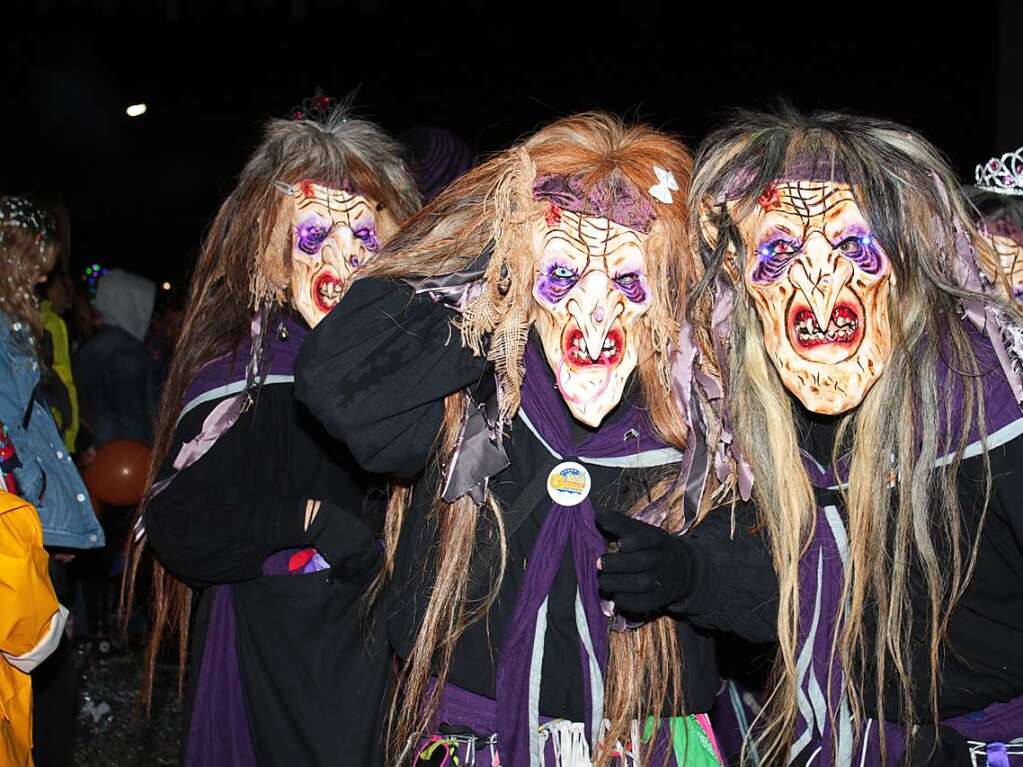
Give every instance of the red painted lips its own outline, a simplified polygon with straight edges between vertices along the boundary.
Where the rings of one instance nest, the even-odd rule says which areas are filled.
[[[563,350],[566,361],[571,365],[578,368],[598,365],[614,367],[621,361],[624,351],[624,335],[620,329],[615,327],[610,330],[604,340],[601,352],[597,360],[592,360],[585,346],[583,333],[578,327],[574,326],[563,335]]]
[[[812,311],[807,308],[798,309],[792,316],[792,336],[800,347],[810,348],[833,344],[853,347],[859,342],[862,331],[862,322],[857,308],[850,303],[840,303],[833,308],[829,328],[826,332],[821,329]]]
[[[338,303],[342,295],[344,283],[337,275],[328,272],[320,275],[314,280],[312,288],[313,298],[318,308],[325,313],[331,311]]]

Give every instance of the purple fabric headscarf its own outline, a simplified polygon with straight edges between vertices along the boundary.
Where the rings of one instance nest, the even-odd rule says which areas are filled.
[[[585,186],[581,177],[560,175],[540,175],[534,180],[533,193],[535,199],[549,201],[564,210],[589,216],[598,216],[643,233],[649,233],[656,216],[653,205],[626,177],[620,174],[614,174],[592,186]]]

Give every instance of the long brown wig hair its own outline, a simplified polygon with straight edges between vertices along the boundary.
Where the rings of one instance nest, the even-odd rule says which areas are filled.
[[[43,321],[35,288],[40,279],[50,272],[55,263],[58,242],[54,220],[46,210],[24,197],[7,196],[0,198],[0,309],[11,323],[20,322],[27,326],[32,340],[38,345],[43,335]]]
[[[151,488],[171,450],[176,423],[187,385],[205,363],[236,348],[248,333],[253,311],[268,305],[277,309],[288,302],[291,270],[291,217],[281,214],[284,195],[275,187],[275,183],[295,184],[308,179],[338,189],[346,182],[382,207],[380,211],[399,223],[418,210],[419,202],[412,179],[401,159],[399,146],[373,123],[352,117],[347,104],[339,105],[322,119],[269,120],[262,140],[242,171],[237,185],[221,206],[206,237],[192,277],[181,333],[161,399],[146,491]],[[143,697],[149,707],[157,655],[165,635],[176,633],[182,685],[191,613],[191,588],[166,571],[155,557],[152,561],[152,627],[146,652]],[[122,596],[123,605],[133,604],[135,584],[145,548],[145,538],[138,542],[129,540]],[[144,501],[137,514],[144,515]]]
[[[993,303],[1017,322],[1020,310],[1009,301],[966,290],[955,277],[956,234],[978,241],[954,175],[933,145],[906,127],[885,121],[833,113],[803,115],[785,107],[776,114],[741,112],[700,146],[690,198],[691,209],[702,211],[703,224],[694,231],[707,269],[701,288],[706,293],[718,278],[731,283],[737,293],[724,371],[736,444],[752,468],[758,516],[770,539],[780,587],[775,683],[756,725],[762,764],[785,764],[797,719],[797,651],[800,559],[814,534],[815,496],[800,456],[794,405],[765,349],[762,325],[739,276],[750,256],[738,226],[767,187],[791,163],[809,163],[811,167],[841,167],[861,209],[892,262],[889,313],[893,348],[883,374],[857,408],[840,417],[832,462],[837,467],[840,453],[852,453],[844,499],[848,514],[849,552],[839,626],[831,654],[845,666],[844,684],[854,721],[864,722],[864,658],[876,660],[873,688],[900,690],[900,711],[885,711],[883,695],[869,702],[879,719],[900,717],[911,734],[917,721],[910,655],[914,642],[926,641],[930,654],[929,700],[931,721],[938,721],[938,662],[952,613],[970,578],[979,537],[967,541],[961,525],[957,476],[971,429],[986,438],[979,363],[961,317],[963,299]],[[910,584],[913,567],[920,569],[926,602],[926,637],[913,636],[914,612]],[[964,394],[961,414],[939,387],[939,359],[951,370],[948,384],[960,383]],[[985,511],[991,488],[986,451],[983,457],[988,482],[979,500]],[[936,458],[953,452],[952,461],[935,469]],[[868,630],[867,611],[877,611],[876,627]]]
[[[654,164],[671,171],[684,190],[691,175],[691,156],[679,141],[646,126],[630,126],[605,114],[581,114],[557,121],[462,176],[406,224],[362,275],[378,277],[438,276],[465,269],[486,247],[493,246],[481,294],[466,306],[459,325],[462,342],[494,363],[506,418],[518,410],[525,344],[535,310],[532,296],[535,228],[543,219],[544,207],[533,198],[533,182],[538,173],[580,176],[584,185],[595,185],[618,174],[644,193],[655,181]],[[485,617],[503,578],[506,553],[502,509],[491,495],[478,507],[468,498],[446,503],[435,487],[431,511],[437,527],[430,548],[438,553],[429,603],[409,657],[402,664],[388,719],[390,761],[394,762],[407,745],[425,733],[449,670],[454,646],[468,625]],[[677,315],[689,287],[702,272],[689,244],[687,208],[680,196],[672,204],[654,203],[658,215],[645,246],[649,283],[655,287],[653,305],[641,323],[638,377],[644,405],[656,430],[666,442],[682,450],[688,430],[671,391],[669,371],[679,328]],[[632,631],[616,632],[611,636],[605,712],[612,725],[605,742],[624,742],[631,721],[659,714],[666,707],[681,712],[681,657],[673,621],[663,617]],[[501,545],[499,564],[488,594],[478,601],[469,599],[470,559],[481,523],[494,530]],[[399,536],[412,493],[407,486],[393,491],[385,527],[385,566],[374,591],[377,595],[392,575]],[[436,449],[436,463],[442,465],[454,448],[465,409],[465,396],[459,393],[448,397]],[[680,530],[683,516],[682,488],[676,486],[668,472],[659,476],[652,494],[670,510],[665,528]],[[610,749],[601,749],[598,764],[610,759]],[[431,676],[438,681],[430,694]]]

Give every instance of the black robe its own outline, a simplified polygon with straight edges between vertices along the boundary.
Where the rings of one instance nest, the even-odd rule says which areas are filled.
[[[276,551],[314,546],[324,554],[347,551],[349,522],[342,510],[355,513],[377,526],[383,490],[371,501],[374,479],[356,467],[349,453],[295,400],[290,382],[263,386],[256,401],[198,462],[180,472],[148,505],[145,518],[148,538],[159,560],[173,574],[195,587],[201,595],[193,628],[187,699],[189,714],[202,704],[194,700],[216,586],[228,584],[236,623],[237,658],[256,760],[259,765],[302,766],[380,763],[380,718],[390,672],[390,657],[380,636],[367,648],[360,620],[360,603],[377,565],[339,575],[331,570],[305,574],[263,575],[264,562]],[[169,476],[176,447],[196,436],[209,412],[222,400],[213,400],[188,411],[176,427],[174,446],[160,476]],[[324,501],[316,521],[308,533],[304,528],[306,499]],[[366,563],[378,560],[374,544]]]
[[[355,282],[340,305],[309,336],[296,363],[296,393],[335,436],[346,443],[365,470],[418,478],[399,547],[395,576],[384,606],[389,639],[398,657],[408,657],[429,597],[434,571],[430,509],[439,479],[436,462],[431,459],[441,424],[444,396],[468,388],[486,387],[492,379],[487,363],[461,346],[449,310],[395,282],[367,279]],[[739,519],[737,535],[730,539],[731,517],[727,512],[713,514],[686,538],[694,563],[694,577],[677,626],[685,664],[684,696],[689,714],[708,711],[718,684],[713,634],[732,631],[755,640],[773,639],[777,589],[767,548],[760,538],[750,533],[751,519]],[[505,445],[511,465],[491,479],[490,487],[511,521],[506,537],[509,564],[487,617],[472,624],[458,640],[448,680],[464,689],[494,700],[496,662],[524,575],[524,566],[551,505],[546,493],[532,494],[530,486],[535,476],[547,476],[551,454],[520,418],[515,418]],[[550,592],[539,708],[541,715],[583,721],[583,678],[575,613],[576,575],[567,549]],[[593,485],[589,494],[595,508],[627,511],[644,490],[647,470],[587,465]],[[491,564],[482,551],[471,562],[470,599],[488,591]],[[486,542],[487,530],[476,539]]]

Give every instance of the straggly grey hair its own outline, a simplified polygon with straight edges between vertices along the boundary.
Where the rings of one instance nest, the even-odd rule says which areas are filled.
[[[280,193],[274,188],[276,183],[293,184],[308,179],[336,189],[349,184],[351,189],[371,199],[398,224],[419,209],[420,201],[413,177],[402,159],[400,145],[373,122],[353,116],[350,97],[335,107],[322,119],[307,117],[295,120],[273,119],[268,122],[262,143],[243,169],[236,194],[249,186],[260,198],[260,230],[266,234],[261,238],[260,257],[253,263],[250,288],[254,305],[268,299],[279,302],[285,301],[290,271],[290,256],[287,245],[290,235],[286,222],[278,220]]]

